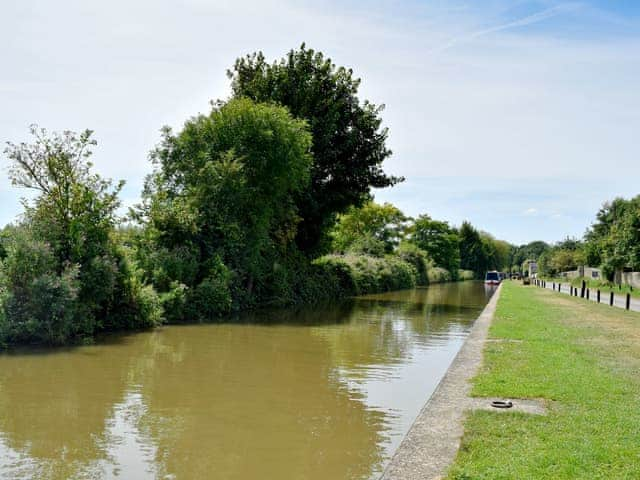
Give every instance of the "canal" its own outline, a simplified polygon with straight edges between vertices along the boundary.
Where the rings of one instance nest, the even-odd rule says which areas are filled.
[[[19,351],[0,355],[0,479],[122,478],[127,479],[333,479],[376,479],[456,354],[473,323],[493,293],[480,282],[463,282],[362,297],[329,307],[250,313],[227,323],[165,327],[151,332],[105,338],[93,345],[64,349]]]

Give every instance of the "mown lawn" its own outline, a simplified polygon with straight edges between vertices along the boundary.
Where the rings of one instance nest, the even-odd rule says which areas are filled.
[[[512,398],[543,398],[549,409],[548,416],[533,416],[515,413],[475,412],[467,417],[461,449],[447,477],[454,480],[499,479],[640,479],[640,314],[593,303],[546,290],[505,282],[489,336],[499,341],[486,343],[484,365],[474,382],[473,395]]]

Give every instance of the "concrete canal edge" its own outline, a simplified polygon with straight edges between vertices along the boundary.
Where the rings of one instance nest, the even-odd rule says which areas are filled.
[[[472,406],[469,397],[471,389],[470,381],[476,374],[482,362],[482,352],[495,311],[502,287],[500,285],[474,324],[466,340],[434,392],[424,406],[382,475],[381,480],[434,480],[442,478],[453,461],[459,448],[464,429],[463,425],[465,413]]]

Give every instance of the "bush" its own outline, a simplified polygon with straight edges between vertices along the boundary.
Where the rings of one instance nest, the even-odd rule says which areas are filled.
[[[77,312],[78,280],[78,269],[76,265],[67,266],[59,275],[55,269],[55,261],[52,251],[45,243],[34,240],[22,231],[8,244],[6,257],[2,264],[2,280],[4,285],[0,293],[3,312],[0,319],[0,340],[4,343],[41,343],[62,344],[78,332],[74,320]]]
[[[347,254],[360,255],[368,255],[376,257],[383,257],[385,254],[385,249],[386,247],[384,242],[368,234],[357,239],[351,244],[347,250]]]
[[[464,270],[460,269],[458,273],[458,280],[463,281],[469,280],[473,280],[475,277],[474,271],[470,270]]]
[[[452,280],[451,273],[447,270],[443,268],[430,266],[427,272],[428,279],[430,284],[435,283],[441,283],[448,282]]]
[[[164,315],[164,321],[170,324],[184,321],[185,306],[187,301],[187,296],[186,292],[188,288],[187,286],[178,282],[173,282],[168,290],[159,295],[160,304]]]
[[[230,312],[232,307],[232,298],[230,286],[231,275],[229,270],[219,259],[215,258],[210,261],[209,274],[196,287],[186,290],[186,301],[183,308],[184,320],[203,322],[212,321],[212,320]]]
[[[416,272],[416,284],[421,286],[428,285],[429,281],[427,272],[430,265],[429,259],[427,253],[412,243],[404,242],[399,247],[397,253],[398,257],[402,260],[413,266]]]
[[[358,295],[416,287],[416,270],[408,263],[394,256],[388,256],[380,258],[363,255],[327,255],[315,261],[314,265],[324,270],[326,284],[333,282],[333,288],[326,288],[332,292],[342,292],[341,296]]]
[[[340,296],[349,296],[356,295],[357,288],[350,265],[345,261],[343,256],[335,255],[328,255],[319,258],[312,263],[312,270],[314,274],[314,280],[313,285],[317,287],[317,292],[322,293],[322,297],[327,298],[336,293]]]

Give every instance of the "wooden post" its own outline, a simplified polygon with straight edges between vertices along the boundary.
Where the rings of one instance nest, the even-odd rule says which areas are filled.
[[[586,284],[584,280],[582,282],[581,289],[581,293],[580,297],[583,298],[585,297],[585,294]]]
[[[630,293],[627,293],[626,296],[626,310],[630,310],[630,297],[631,297]]]
[[[610,298],[609,305],[612,306],[614,305],[614,293],[612,290],[610,293]]]
[[[587,289],[586,292],[586,299],[589,300],[590,296],[590,289]]]
[[[600,303],[601,297],[601,293],[599,289],[597,289],[597,303]]]

